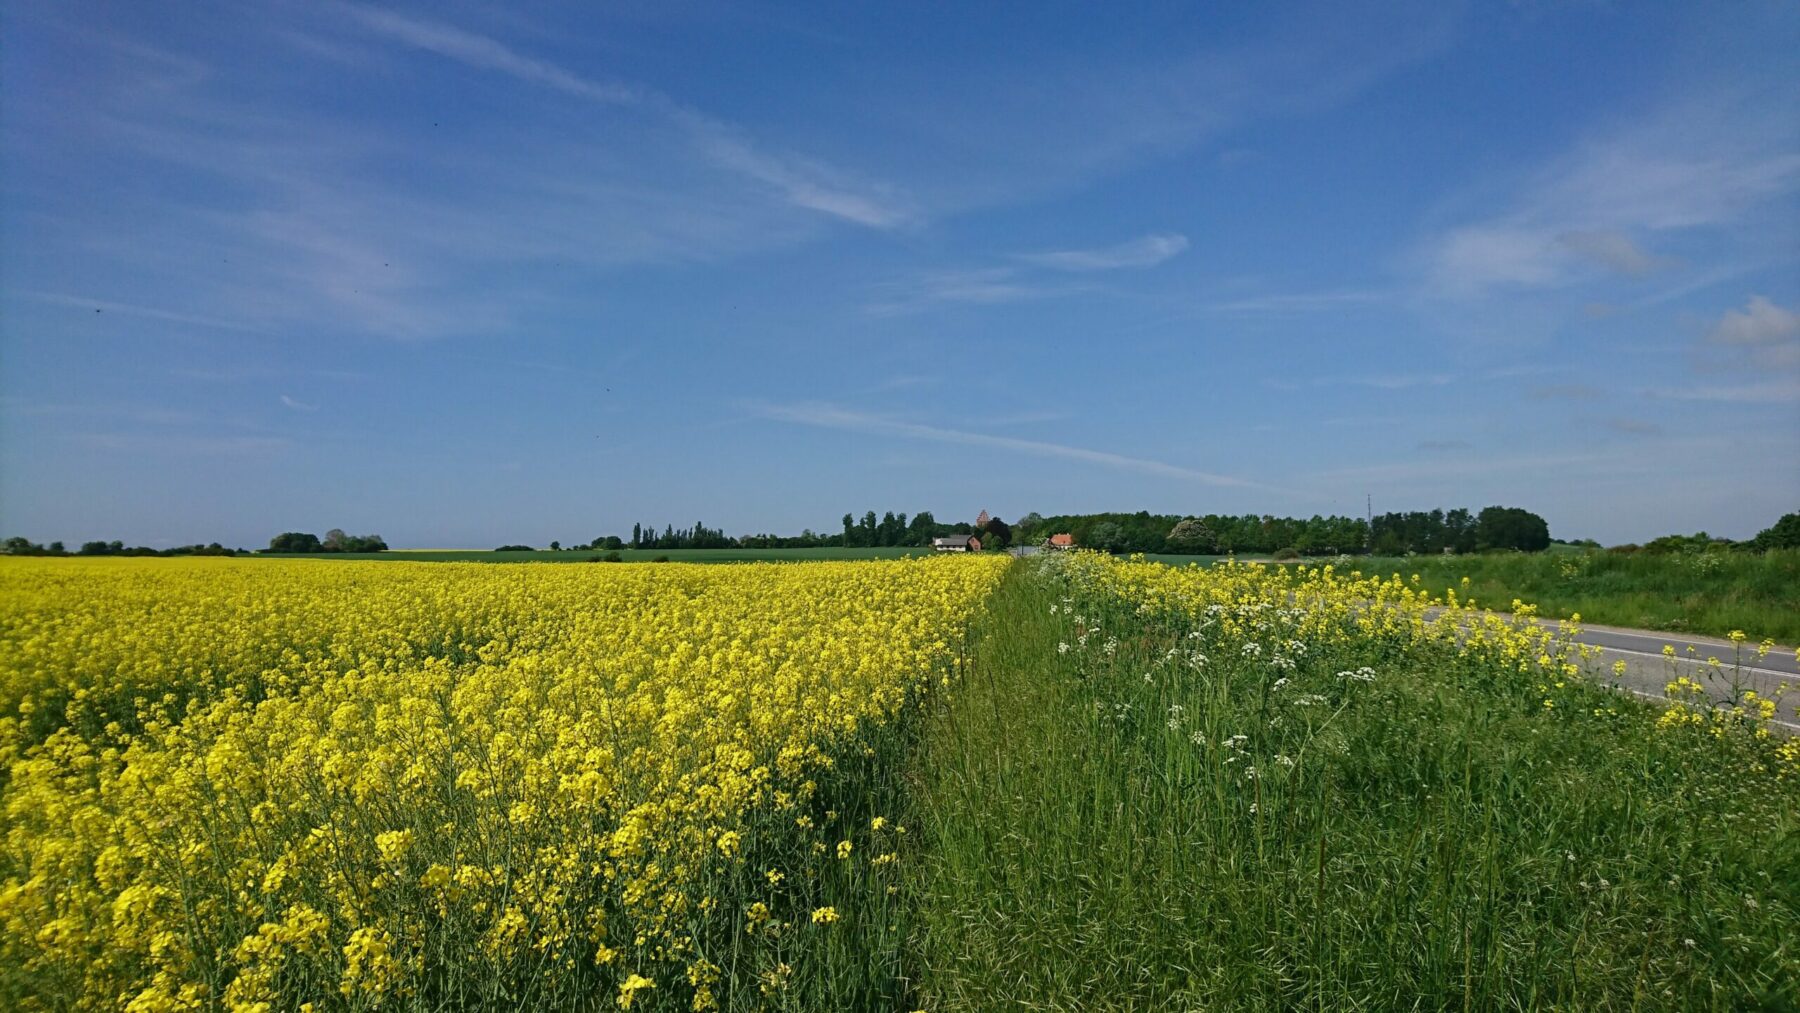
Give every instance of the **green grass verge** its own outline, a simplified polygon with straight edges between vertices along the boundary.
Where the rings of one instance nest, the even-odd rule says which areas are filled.
[[[1350,566],[1372,574],[1420,574],[1427,586],[1440,593],[1466,576],[1471,579],[1467,592],[1483,605],[1505,610],[1515,598],[1538,605],[1542,615],[1564,617],[1577,612],[1589,623],[1724,636],[1733,630],[1744,630],[1754,641],[1769,637],[1786,644],[1800,643],[1800,549],[1759,553],[1665,554],[1589,552],[1358,559]]]
[[[1515,599],[1538,605],[1542,616],[1565,617],[1577,612],[1589,623],[1717,636],[1741,629],[1754,641],[1769,637],[1786,644],[1800,643],[1800,550],[1781,550],[1764,553],[1658,554],[1595,551],[1555,544],[1546,553],[1505,553],[1453,556],[1351,557],[1338,568],[1377,575],[1417,573],[1436,594],[1451,587],[1489,607],[1507,611]],[[1163,554],[1146,558],[1171,565],[1211,565],[1230,557]],[[1333,559],[1293,559],[1285,564],[1323,565]],[[1237,557],[1241,562],[1268,561],[1257,557]],[[1464,576],[1471,580],[1466,590],[1459,583]]]
[[[1370,643],[1315,644],[1274,694],[1271,666],[1246,659],[1237,642],[1052,583],[1035,564],[1018,567],[994,597],[957,696],[927,724],[915,756],[921,858],[913,867],[915,961],[926,1008],[937,1010],[1795,1009],[1800,1002],[1800,790],[1766,773],[1767,746],[1745,737],[1658,731],[1653,709],[1630,698],[1571,682],[1546,710],[1539,687],[1452,657],[1410,657]],[[1336,679],[1336,671],[1371,666],[1373,682]]]

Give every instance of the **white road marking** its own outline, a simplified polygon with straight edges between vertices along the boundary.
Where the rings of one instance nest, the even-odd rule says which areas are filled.
[[[1628,654],[1660,660],[1688,664],[1706,668],[1711,667],[1705,660],[1680,656],[1672,658],[1662,654],[1596,644],[1587,645],[1600,648],[1607,654]],[[1746,666],[1738,670],[1745,673],[1753,673],[1791,680],[1800,680],[1800,674],[1785,672],[1778,670]],[[1732,666],[1727,666],[1721,661],[1720,673],[1727,673],[1732,670]]]
[[[1667,703],[1671,702],[1667,698],[1659,694],[1634,689],[1616,685],[1609,688],[1630,693],[1649,700]],[[1763,723],[1777,725],[1800,732],[1800,724],[1772,718],[1767,720]]]

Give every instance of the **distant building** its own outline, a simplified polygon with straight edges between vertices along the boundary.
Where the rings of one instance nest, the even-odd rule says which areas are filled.
[[[1075,545],[1072,533],[1058,533],[1050,536],[1046,545],[1052,549],[1072,549]]]
[[[932,546],[936,552],[977,552],[981,550],[981,542],[975,535],[952,535],[933,539]]]
[[[985,509],[980,512],[974,526],[978,529],[984,529],[990,520],[990,516]]]

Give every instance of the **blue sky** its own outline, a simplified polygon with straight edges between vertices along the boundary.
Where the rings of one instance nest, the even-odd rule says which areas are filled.
[[[1215,5],[1014,5],[466,4],[16,2],[6,8],[0,87],[0,532],[47,539],[260,545],[281,529],[377,531],[398,547],[573,542],[645,522],[706,523],[736,533],[833,527],[844,511],[932,509],[940,519],[1101,510],[1302,514],[1512,503],[1542,512],[1558,537],[1627,541],[1699,529],[1744,538],[1800,504],[1800,14],[1793,4]]]

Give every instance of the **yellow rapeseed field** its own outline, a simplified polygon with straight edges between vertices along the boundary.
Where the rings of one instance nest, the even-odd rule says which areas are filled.
[[[17,1007],[133,1010],[442,1007],[714,1006],[721,980],[754,981],[773,1006],[815,952],[905,854],[892,814],[838,812],[831,787],[893,746],[892,723],[955,665],[965,621],[1004,572],[1004,558],[944,558],[913,561],[726,565],[523,565],[245,560],[5,560],[0,569],[0,761],[7,833],[0,861],[0,995]]]

